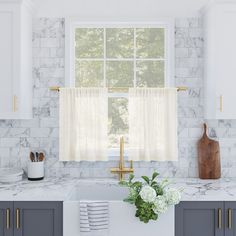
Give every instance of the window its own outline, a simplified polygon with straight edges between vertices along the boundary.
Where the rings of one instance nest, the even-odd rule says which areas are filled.
[[[169,53],[170,51],[170,28],[163,24],[135,25],[131,26],[123,25],[110,25],[101,27],[101,25],[79,25],[75,24],[72,28],[73,41],[71,39],[70,56],[72,66],[70,66],[71,80],[69,84],[78,87],[107,87],[109,90],[108,106],[109,130],[109,149],[117,149],[119,146],[119,137],[123,135],[128,146],[128,133],[129,129],[128,118],[128,88],[133,87],[163,87],[169,84],[171,62]]]

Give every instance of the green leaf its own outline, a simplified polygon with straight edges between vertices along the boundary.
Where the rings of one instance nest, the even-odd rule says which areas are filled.
[[[129,204],[134,204],[136,207],[136,211],[135,216],[139,218],[141,222],[147,223],[151,220],[157,220],[158,218],[158,214],[157,214],[153,211],[154,203],[144,202],[139,193],[143,186],[147,184],[153,188],[156,191],[157,195],[163,195],[164,191],[164,187],[166,186],[167,182],[165,179],[163,182],[159,183],[155,180],[159,173],[155,172],[154,172],[152,176],[152,178],[150,178],[146,176],[142,176],[142,178],[145,182],[144,184],[143,181],[138,181],[132,182],[133,178],[134,180],[134,176],[132,173],[129,177],[129,181],[120,181],[119,185],[124,186],[125,186],[129,188],[129,193],[128,197],[124,199],[124,202],[131,203]]]
[[[157,215],[153,210],[153,204],[151,203],[143,202],[145,201],[138,199],[135,203],[136,207],[137,207],[135,216],[139,218],[141,222],[147,223],[151,220],[153,220],[157,219],[158,216]]]
[[[150,179],[146,176],[142,176],[142,180],[143,178],[144,180],[148,185],[150,183]]]
[[[157,182],[156,181],[152,181],[151,186],[153,187],[158,186]]]
[[[142,187],[142,183],[138,181],[134,182],[131,186],[133,188],[141,188]]]
[[[164,179],[160,184],[161,187],[164,188],[170,184],[168,179]]]
[[[119,184],[120,186],[124,186],[128,187],[129,185],[129,183],[125,181],[120,181]]]
[[[158,219],[158,215],[157,214],[153,214],[152,216],[152,220],[154,220],[154,221]]]
[[[135,204],[137,208],[144,203],[144,202],[139,195],[136,199]]]
[[[152,181],[160,174],[156,172],[154,172],[152,176]]]
[[[136,203],[135,202],[135,200],[131,198],[127,197],[129,198],[126,198],[122,201],[132,204]]]
[[[129,183],[131,183],[134,178],[134,174],[130,174],[129,177]]]

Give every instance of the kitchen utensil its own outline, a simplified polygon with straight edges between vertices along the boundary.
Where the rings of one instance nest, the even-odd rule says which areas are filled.
[[[199,174],[199,178],[204,179],[217,179],[221,177],[221,172],[220,155],[220,151],[219,142],[211,139],[207,136],[207,126],[208,125],[204,124],[204,132],[202,137],[198,142],[198,160]]]
[[[44,155],[42,152],[40,153],[39,154],[39,160],[40,162],[44,161],[45,156]]]
[[[33,152],[30,152],[30,158],[31,162],[34,162],[35,160],[35,156]]]
[[[40,153],[36,152],[36,162],[40,161],[39,160],[39,154]]]

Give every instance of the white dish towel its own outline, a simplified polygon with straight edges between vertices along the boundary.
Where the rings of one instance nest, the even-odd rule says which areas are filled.
[[[108,236],[109,234],[109,203],[106,201],[80,201],[80,230],[81,236]]]

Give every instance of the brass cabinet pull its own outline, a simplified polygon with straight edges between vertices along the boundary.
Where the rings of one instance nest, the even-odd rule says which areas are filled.
[[[6,210],[6,229],[10,229],[10,210],[8,207]]]
[[[223,95],[220,95],[220,112],[224,111],[223,110]]]
[[[218,228],[221,229],[222,227],[222,210],[220,207],[218,210]]]
[[[232,209],[229,208],[228,211],[228,228],[231,229],[232,227]]]
[[[16,228],[19,229],[20,229],[20,210],[18,207],[16,210]]]
[[[15,94],[13,97],[13,112],[16,112],[17,110],[17,97]]]

